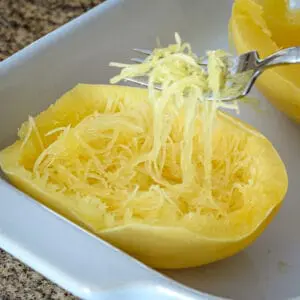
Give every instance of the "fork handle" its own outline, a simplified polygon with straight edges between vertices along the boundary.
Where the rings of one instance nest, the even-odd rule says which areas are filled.
[[[264,68],[271,67],[275,65],[290,64],[295,64],[300,63],[300,47],[296,46],[297,47],[292,47],[283,49],[271,55],[260,61],[259,66],[260,68]]]

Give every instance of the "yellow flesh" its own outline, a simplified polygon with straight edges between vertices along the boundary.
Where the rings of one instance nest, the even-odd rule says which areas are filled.
[[[212,205],[201,197],[204,192],[204,177],[202,127],[202,105],[197,106],[193,133],[193,148],[191,164],[194,174],[191,180],[184,180],[181,160],[184,132],[184,106],[179,112],[154,162],[146,159],[153,148],[153,108],[145,90],[118,86],[78,85],[37,117],[23,124],[19,132],[20,140],[0,153],[0,166],[14,184],[55,210],[117,246],[152,266],[163,268],[174,268],[194,266],[211,262],[233,254],[246,246],[261,232],[277,209],[285,194],[287,187],[287,177],[283,163],[270,143],[258,132],[237,120],[222,113],[217,112],[212,142]]]
[[[300,37],[299,33],[300,27],[300,12],[288,10],[287,1],[281,0],[236,0],[233,7],[229,30],[230,29],[232,38],[238,53],[243,53],[248,51],[257,50],[261,57],[265,57],[283,48],[293,46],[298,46],[300,42]],[[264,72],[259,78],[257,82],[257,86],[267,99],[275,105],[279,109],[298,122],[300,121],[300,94],[299,90],[300,84],[300,65],[289,65],[287,66],[282,66],[270,69]]]

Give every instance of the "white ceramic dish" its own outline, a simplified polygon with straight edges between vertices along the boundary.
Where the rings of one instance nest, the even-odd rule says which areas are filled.
[[[104,242],[85,232],[41,205],[0,178],[0,246],[52,280],[81,298],[92,299],[213,299],[208,294],[231,299],[263,299],[274,300],[300,297],[300,217],[300,182],[299,178],[300,164],[300,128],[269,105],[260,95],[256,94],[265,109],[266,113],[258,113],[248,107],[243,107],[241,117],[262,131],[275,145],[287,166],[289,177],[289,190],[283,206],[275,220],[255,243],[245,251],[229,259],[206,267],[176,271],[165,271],[174,281],[152,270]],[[29,115],[37,113],[44,109],[59,96],[79,82],[90,83],[106,83],[115,71],[107,66],[110,61],[125,61],[134,54],[129,50],[133,47],[153,47],[156,37],[166,44],[172,41],[174,32],[178,31],[184,39],[192,43],[195,51],[202,54],[206,49],[227,48],[227,25],[233,0],[150,0],[109,0],[88,13],[38,41],[0,64],[0,148],[4,147],[15,138],[16,129]]]

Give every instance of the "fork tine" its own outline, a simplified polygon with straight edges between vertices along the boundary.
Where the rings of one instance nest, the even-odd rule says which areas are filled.
[[[222,97],[217,99],[211,94],[207,94],[206,99],[208,101],[212,101],[214,100],[227,102],[231,102],[236,99],[238,99],[244,96],[244,93],[241,94],[235,97],[230,96],[228,97]],[[130,82],[144,87],[148,87],[148,79],[147,81],[146,77],[139,77],[139,79],[131,78],[125,78],[124,81],[126,82]],[[160,91],[162,90],[161,86],[157,85],[155,85],[154,88]]]
[[[152,50],[145,49],[139,48],[135,48],[132,50],[138,53],[146,55],[150,55],[152,52]]]
[[[133,83],[139,85],[146,87],[148,87],[148,81],[145,79],[141,79],[129,78],[125,78],[124,81]]]
[[[138,63],[142,63],[146,60],[145,59],[141,58],[132,58],[130,60],[133,62]],[[198,64],[201,66],[206,67],[207,67],[207,62],[205,61]]]
[[[144,61],[144,59],[140,58],[131,58],[131,62],[132,61],[136,63],[143,63]]]
[[[125,82],[129,82],[139,85],[146,87],[148,87],[148,79],[147,81],[146,77],[140,77],[139,79],[133,78],[128,78],[124,79]],[[161,86],[157,85],[153,86],[158,90],[162,90]]]

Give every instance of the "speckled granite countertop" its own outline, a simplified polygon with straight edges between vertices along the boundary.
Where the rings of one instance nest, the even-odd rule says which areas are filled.
[[[0,60],[2,60],[24,47],[35,40],[100,3],[105,0],[0,0]],[[3,300],[23,299],[27,300],[36,299],[76,299],[76,298],[49,281],[39,274],[29,268],[19,261],[0,249],[0,299]]]

